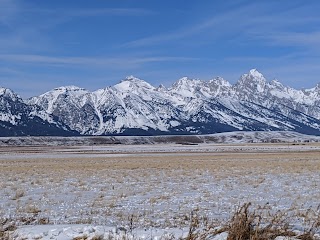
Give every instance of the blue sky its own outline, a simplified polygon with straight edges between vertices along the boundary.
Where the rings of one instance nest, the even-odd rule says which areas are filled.
[[[248,72],[252,68],[256,68],[270,80],[276,78],[286,85],[298,88],[311,88],[320,82],[320,2],[315,0],[301,1],[290,0],[250,1],[240,0],[226,1],[204,0],[200,1],[188,0],[140,0],[56,0],[52,1],[34,0],[0,0],[0,86],[11,88],[25,98],[40,94],[55,87],[66,85],[74,85],[93,90],[113,85],[128,75],[133,75],[149,82],[155,86],[162,84],[169,86],[179,78],[185,76],[207,80],[220,75],[232,83],[237,81],[241,74]]]

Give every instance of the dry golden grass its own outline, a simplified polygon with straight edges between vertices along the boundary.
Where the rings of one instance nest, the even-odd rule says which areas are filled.
[[[24,173],[26,174],[39,171],[43,174],[50,172],[59,171],[62,173],[67,173],[79,171],[84,173],[88,172],[106,170],[129,170],[144,169],[167,170],[207,170],[213,172],[229,174],[231,172],[232,174],[253,172],[257,173],[261,172],[280,173],[298,173],[307,171],[316,172],[320,170],[320,152],[314,151],[310,152],[287,152],[267,153],[263,152],[225,153],[157,153],[129,154],[125,156],[113,154],[112,157],[103,155],[93,156],[83,154],[83,157],[68,157],[67,159],[55,158],[55,155],[44,158],[37,158],[9,160],[0,160],[0,172],[9,176],[16,176],[15,173]]]
[[[185,226],[189,224],[188,214],[199,207],[206,214],[220,202],[229,201],[231,205],[236,205],[240,202],[247,202],[256,196],[255,189],[264,190],[271,193],[268,186],[273,177],[278,177],[282,188],[286,189],[285,194],[292,202],[293,211],[299,208],[301,204],[307,200],[313,201],[320,198],[320,191],[311,196],[300,196],[291,184],[301,175],[306,177],[310,176],[308,188],[313,189],[320,189],[320,183],[317,178],[313,181],[313,176],[317,176],[320,171],[320,151],[260,151],[253,148],[249,151],[238,151],[243,147],[239,145],[236,151],[188,152],[137,152],[121,154],[114,154],[79,150],[78,148],[70,148],[56,147],[52,149],[47,147],[32,147],[0,148],[0,154],[12,154],[6,160],[5,155],[0,158],[0,185],[4,192],[3,198],[9,200],[2,206],[16,207],[16,215],[35,214],[50,218],[56,213],[52,212],[50,206],[59,206],[65,204],[64,199],[54,196],[66,194],[72,196],[75,203],[83,204],[79,208],[88,209],[79,216],[83,219],[73,219],[70,223],[99,223],[99,217],[114,217],[120,221],[125,221],[131,213],[122,207],[128,201],[136,196],[142,198],[135,205],[141,208],[133,212],[141,218],[141,225],[156,226]],[[208,184],[208,176],[212,176],[211,181],[217,181],[217,187],[221,186],[223,192],[231,192],[227,201],[214,189],[201,187]],[[237,192],[232,192],[239,187],[252,189],[245,198],[240,199]],[[73,209],[62,211],[61,216],[56,216],[57,219],[72,219]],[[167,211],[167,215],[160,213],[157,207],[162,204]],[[195,195],[189,198],[181,197],[186,190]],[[171,210],[171,201],[179,198],[179,203]],[[39,195],[33,196],[31,191],[44,191]],[[160,224],[154,220],[160,217],[164,219]],[[66,187],[71,193],[62,192]],[[92,199],[85,197],[94,193]],[[286,146],[269,144],[266,146]],[[59,192],[50,191],[57,188]],[[176,216],[170,216],[175,211]],[[207,206],[200,205],[207,202]]]

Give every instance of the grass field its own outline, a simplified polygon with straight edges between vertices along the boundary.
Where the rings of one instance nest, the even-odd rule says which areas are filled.
[[[304,232],[312,226],[307,222],[315,221],[319,216],[317,209],[320,203],[320,145],[315,143],[300,145],[273,144],[237,145],[199,145],[181,146],[165,144],[159,146],[149,145],[122,146],[86,147],[1,147],[0,152],[0,219],[8,219],[18,225],[34,224],[38,225],[51,224],[86,224],[131,229],[182,229],[190,228],[190,223],[195,215],[200,219],[216,226],[226,225],[242,204],[251,203],[250,208],[267,210],[271,214],[275,214],[279,211],[284,213],[293,230]]]

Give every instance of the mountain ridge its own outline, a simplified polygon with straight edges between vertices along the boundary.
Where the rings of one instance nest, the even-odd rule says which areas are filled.
[[[320,83],[311,89],[298,90],[284,85],[278,80],[268,81],[257,69],[252,69],[247,73],[242,75],[236,83],[232,84],[220,76],[207,81],[185,77],[179,79],[171,87],[167,88],[162,85],[155,87],[143,80],[130,75],[113,86],[109,86],[92,92],[76,86],[67,86],[59,87],[35,97],[23,100],[11,90],[0,90],[0,124],[14,122],[18,115],[11,114],[10,109],[5,107],[6,103],[4,99],[13,97],[10,103],[14,105],[14,99],[29,109],[25,115],[33,118],[37,117],[66,131],[71,135],[75,133],[82,135],[130,135],[207,134],[232,131],[293,131],[310,134],[320,135]]]

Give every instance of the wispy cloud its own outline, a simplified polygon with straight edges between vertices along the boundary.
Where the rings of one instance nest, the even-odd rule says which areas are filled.
[[[149,45],[154,45],[176,40],[180,40],[181,39],[199,34],[210,29],[220,29],[224,31],[217,31],[215,35],[220,36],[227,31],[229,26],[231,27],[230,22],[233,22],[237,18],[241,16],[245,16],[246,13],[251,12],[257,7],[254,5],[247,5],[242,7],[230,10],[221,14],[218,14],[202,21],[173,31],[165,33],[154,35],[147,37],[128,42],[122,45],[126,47],[139,47]],[[238,24],[237,28],[241,27],[245,27],[249,23],[244,21],[238,21],[237,24]],[[214,35],[214,32],[209,33]],[[233,28],[229,30],[235,29]]]
[[[302,47],[314,50],[320,50],[320,34],[319,30],[314,32],[278,32],[274,34],[258,33],[256,33],[255,37],[263,39],[267,44],[286,46]]]
[[[102,8],[96,9],[98,8],[95,8],[91,9],[84,9],[86,10],[80,9],[74,9],[66,11],[60,11],[64,14],[67,15],[83,17],[99,16],[103,15],[120,16],[143,16],[147,15],[154,14],[154,12],[150,10],[141,8]]]
[[[70,65],[81,66],[86,65],[98,67],[106,67],[104,66],[115,67],[128,68],[137,67],[144,64],[156,62],[182,62],[199,60],[196,58],[180,57],[166,56],[144,57],[113,57],[109,58],[87,57],[56,57],[40,55],[33,55],[11,54],[0,54],[0,60],[6,61],[10,61],[15,63],[19,63],[40,64],[61,66]]]
[[[314,15],[313,4],[309,4],[305,3],[304,5],[295,5],[286,9],[271,9],[265,13],[259,15],[255,14],[254,19],[243,32],[244,37],[250,44],[254,41],[266,46],[292,47],[296,48],[295,51],[308,50],[314,51],[315,50],[319,50],[320,37],[320,33],[318,29],[313,26],[320,26],[320,18]]]
[[[201,35],[201,38],[205,38],[210,39],[211,44],[216,39],[226,37],[232,35],[238,39],[242,38],[248,40],[255,41],[259,41],[263,44],[274,44],[292,46],[319,47],[319,31],[313,31],[307,29],[309,25],[320,25],[320,18],[313,15],[308,15],[313,6],[309,4],[301,5],[297,5],[293,4],[285,9],[277,9],[277,5],[273,4],[268,4],[261,2],[250,2],[249,3],[222,13],[210,17],[199,22],[168,32],[161,33],[138,39],[122,44],[121,47],[136,48],[153,45],[159,45],[180,40],[184,40],[188,41],[188,37],[194,42],[196,37]],[[298,25],[304,32],[297,32],[295,29]]]
[[[30,7],[28,8],[21,9],[21,11],[26,12],[38,14],[47,14],[58,15],[61,17],[83,17],[106,16],[143,16],[148,15],[155,14],[154,12],[148,9],[140,8],[85,8],[87,9],[79,8],[57,8],[53,9],[43,8]]]
[[[105,17],[109,16],[114,17],[140,17],[155,14],[154,12],[148,9],[140,8],[95,8],[97,7],[89,8],[71,7],[61,8],[57,7],[53,8],[40,8],[31,4],[30,2],[18,0],[0,0],[0,52],[20,51],[31,52],[36,49],[44,51],[48,49],[54,50],[54,46],[58,46],[59,44],[53,40],[56,36],[51,36],[52,32],[52,29],[57,29],[64,24],[72,21],[76,21],[82,18],[88,18],[93,19],[96,17]],[[80,29],[75,29],[75,32],[80,32]],[[2,30],[1,26],[6,26]]]

